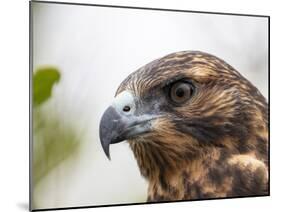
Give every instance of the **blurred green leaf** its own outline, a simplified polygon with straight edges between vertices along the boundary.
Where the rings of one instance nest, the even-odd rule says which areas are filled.
[[[42,67],[44,68],[37,69],[35,73],[33,75],[33,100],[34,106],[38,106],[39,105],[45,101],[50,97],[52,93],[52,86],[60,80],[60,75],[59,70],[53,67]]]
[[[33,75],[33,101],[34,105],[33,112],[33,134],[34,138],[33,149],[33,181],[35,185],[50,172],[50,171],[64,160],[75,153],[78,149],[80,138],[75,128],[72,123],[67,123],[61,118],[59,114],[54,114],[54,111],[50,109],[42,110],[41,105],[43,103],[51,97],[54,84],[59,82],[61,76],[59,70],[52,66],[46,66],[37,69]]]
[[[69,159],[75,160],[79,154],[80,145],[83,138],[83,134],[79,129],[75,122],[64,120],[64,117],[51,105],[46,105],[46,107],[41,107],[42,103],[48,100],[52,95],[52,90],[55,84],[59,82],[61,76],[59,70],[51,66],[47,66],[37,69],[33,75],[33,137],[32,152],[33,150],[32,159],[32,172],[33,193],[37,186],[53,169],[61,164],[64,160]],[[33,207],[37,206],[36,200],[33,198]]]
[[[34,123],[41,122],[41,127],[34,131],[33,156],[33,181],[35,186],[42,179],[54,168],[58,165],[63,161],[71,156],[74,156],[78,149],[82,135],[78,133],[76,128],[73,124],[65,122],[56,115],[51,111],[47,114],[38,109],[39,110],[34,111]]]

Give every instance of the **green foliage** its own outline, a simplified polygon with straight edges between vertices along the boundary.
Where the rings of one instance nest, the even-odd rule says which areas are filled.
[[[60,79],[60,74],[58,70],[56,68],[52,67],[45,67],[37,70],[33,76],[33,100],[34,106],[38,106],[49,98],[51,97],[52,89],[53,85],[59,81]]]
[[[41,106],[51,97],[54,84],[59,82],[61,75],[58,69],[50,66],[37,69],[33,75],[33,101],[34,105],[33,112],[33,158],[32,162],[33,166],[33,182],[35,186],[54,168],[64,160],[72,156],[77,152],[80,142],[81,137],[73,123],[66,122],[56,110],[52,109],[48,106],[43,109]]]
[[[65,123],[56,116],[56,114],[51,111],[47,114],[41,111],[41,109],[34,111],[34,128],[34,132],[33,155],[33,180],[35,187],[39,181],[46,176],[49,172],[63,161],[76,153],[79,147],[81,136],[77,131],[76,128],[69,123]]]

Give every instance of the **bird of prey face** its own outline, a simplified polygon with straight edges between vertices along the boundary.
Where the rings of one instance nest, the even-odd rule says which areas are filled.
[[[109,145],[123,141],[128,141],[136,159],[141,173],[148,180],[148,194],[147,201],[165,201],[260,195],[268,195],[268,110],[266,100],[256,88],[232,67],[222,60],[209,54],[196,51],[184,51],[171,54],[151,62],[130,75],[122,82],[117,91],[113,103],[104,113],[100,123],[100,140],[105,153],[109,157]]]

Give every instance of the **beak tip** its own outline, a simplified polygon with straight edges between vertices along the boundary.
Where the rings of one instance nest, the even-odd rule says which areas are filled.
[[[109,160],[111,159],[110,156],[110,149],[109,151],[110,142],[108,145],[106,141],[106,143],[103,142],[103,139],[101,143],[102,144],[102,148],[106,156]]]
[[[104,113],[101,119],[99,129],[99,135],[101,144],[105,154],[107,156],[108,160],[111,160],[110,153],[110,144],[114,143],[114,137],[115,139],[117,125],[111,120],[120,119],[120,116],[112,106],[110,106]]]
[[[105,151],[106,157],[109,159],[107,160],[111,160],[110,153],[109,152],[109,148],[108,151]]]

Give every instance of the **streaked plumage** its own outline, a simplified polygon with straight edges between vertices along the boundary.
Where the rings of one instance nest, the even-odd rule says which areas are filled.
[[[171,54],[151,62],[130,75],[123,81],[117,91],[115,102],[105,113],[101,121],[100,130],[101,141],[105,152],[109,157],[109,144],[116,143],[127,139],[136,158],[141,174],[148,180],[148,201],[159,201],[182,200],[257,195],[268,195],[268,107],[265,99],[255,86],[254,86],[237,71],[221,59],[206,53],[195,51],[184,51]],[[182,95],[188,95],[187,100],[181,101]],[[177,89],[174,93],[173,89]]]

